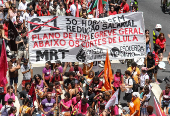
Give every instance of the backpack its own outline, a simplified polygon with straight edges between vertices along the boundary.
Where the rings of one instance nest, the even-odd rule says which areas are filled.
[[[133,83],[133,87],[132,88],[133,92],[137,92],[138,90],[138,85],[132,77],[131,76],[128,80],[128,85],[129,83],[129,79],[132,79]]]
[[[5,106],[5,110],[4,108],[3,112],[1,112],[1,116],[8,116],[8,112],[7,109],[11,107],[6,107],[6,104]]]

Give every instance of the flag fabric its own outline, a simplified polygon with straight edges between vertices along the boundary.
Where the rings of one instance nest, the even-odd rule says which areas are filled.
[[[115,92],[107,103],[105,107],[105,109],[107,109],[112,106],[116,106],[114,105],[118,104],[118,94],[119,90],[118,88],[116,92]]]
[[[109,57],[108,51],[107,51],[105,63],[104,72],[104,76],[105,82],[103,88],[102,86],[102,91],[110,90],[111,88],[111,83],[113,80],[113,76],[110,62]]]
[[[154,105],[157,116],[166,116],[166,115],[161,108],[157,101],[155,97],[154,98]]]
[[[19,36],[18,32],[15,27],[11,20],[9,18],[8,32],[8,38],[10,39],[9,44],[10,50],[13,51],[17,51],[17,44],[15,42],[17,36]]]
[[[96,18],[99,18],[99,15],[103,13],[103,7],[102,0],[98,0],[96,12]]]
[[[92,9],[96,7],[98,2],[98,0],[93,0],[93,1],[89,7],[88,11],[86,12],[88,13],[92,11]]]
[[[6,76],[8,68],[7,55],[6,54],[5,41],[3,40],[1,52],[0,63],[0,70],[1,68],[0,72],[1,78],[0,79],[0,83],[5,86],[7,84],[7,80]]]
[[[34,102],[36,99],[35,86],[35,84],[32,84],[31,88],[28,93],[28,95],[30,95],[32,97],[33,101],[33,105],[34,107]]]
[[[76,13],[76,17],[79,17],[79,12],[78,3],[76,3],[76,8],[77,6]]]

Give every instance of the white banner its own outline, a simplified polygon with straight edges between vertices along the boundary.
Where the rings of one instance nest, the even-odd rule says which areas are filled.
[[[86,19],[68,16],[45,16],[34,18],[29,19],[29,54],[31,63],[44,63],[49,60],[53,62],[58,59],[64,62],[74,62],[78,61],[81,62],[85,62],[100,61],[105,60],[106,53],[108,49],[108,51],[110,56],[110,60],[121,59],[131,59],[137,57],[145,57],[146,51],[145,30],[143,16],[143,12],[132,13],[120,14],[107,17],[103,18]]]

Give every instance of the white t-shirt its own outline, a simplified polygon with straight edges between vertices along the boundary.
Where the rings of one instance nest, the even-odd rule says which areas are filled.
[[[141,74],[140,79],[140,87],[144,87],[145,83],[145,80],[148,79],[149,79],[149,77],[147,73],[143,74]]]
[[[29,15],[29,17],[37,18],[35,17],[37,17],[37,13],[36,15],[35,12],[33,16]]]
[[[21,2],[18,7],[18,10],[26,10],[27,6],[27,1],[24,5],[23,2]],[[25,13],[22,11],[21,15],[23,15]]]
[[[75,5],[76,4],[72,4],[70,7],[71,14],[74,16],[76,16],[76,11],[77,9]],[[78,4],[78,9],[80,10],[81,9],[81,5]]]
[[[133,85],[133,81],[132,78],[129,78],[125,80],[125,86],[128,86]],[[133,92],[132,88],[126,88],[125,94],[126,93],[132,93]]]
[[[28,65],[30,64],[28,62],[27,66],[24,66],[22,63],[21,68],[21,72],[24,72],[30,69],[33,69],[32,66]],[[30,70],[29,72],[28,72],[24,74],[23,75],[23,80],[30,80],[31,76]]]
[[[1,109],[1,111],[0,112],[3,113],[5,109],[6,106],[6,111],[8,112],[10,110],[11,106],[9,105],[4,106],[6,105],[4,105]]]
[[[12,19],[13,24],[16,20],[16,16],[15,15]],[[23,24],[23,18],[24,17],[20,16],[20,20]]]

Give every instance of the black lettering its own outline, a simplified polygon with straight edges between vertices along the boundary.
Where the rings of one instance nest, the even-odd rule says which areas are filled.
[[[62,59],[66,58],[65,57],[65,53],[68,52],[69,52],[69,50],[61,49],[60,49],[57,51],[62,53]]]
[[[50,60],[53,60],[53,56],[56,58],[54,60],[58,59],[58,57],[57,52],[58,54],[57,50],[53,49],[51,49],[50,52]]]
[[[82,27],[84,25],[86,28],[86,20],[82,20]]]
[[[125,21],[124,16],[123,14],[120,18],[118,15],[118,21],[121,22],[122,20]]]
[[[73,26],[74,25],[78,24],[77,23],[77,22],[74,18],[72,21]]]
[[[41,19],[37,18],[33,18],[30,22],[33,22],[38,21],[36,22],[41,22]],[[30,24],[30,28],[31,30],[35,28],[33,27],[37,27],[37,25],[31,24]],[[41,25],[39,28],[34,30],[33,32],[37,33],[37,32],[41,31]]]
[[[66,26],[67,30],[67,32],[72,32],[71,26]]]
[[[57,18],[53,17],[56,18],[50,22],[54,22],[54,25],[52,25],[57,28],[53,28],[51,26],[50,30],[57,30],[59,29],[55,29],[60,27],[57,27]]]
[[[134,25],[134,20],[132,20],[132,27],[137,27],[137,25]]]
[[[71,24],[70,18],[66,18],[67,20],[68,21],[70,22],[65,24]]]
[[[39,49],[39,51],[36,51],[36,61],[40,61],[40,57],[43,59],[45,55],[45,60],[48,61],[49,59],[48,54],[48,50],[46,50],[42,53]]]

